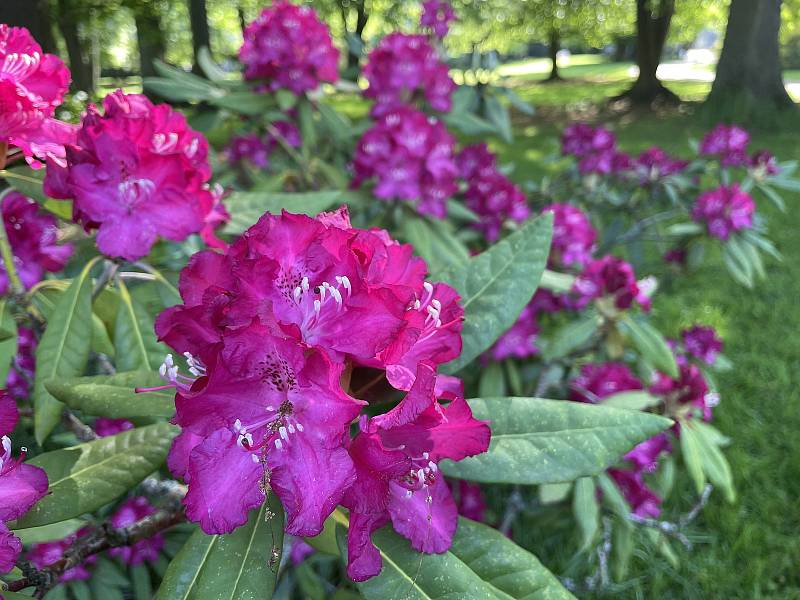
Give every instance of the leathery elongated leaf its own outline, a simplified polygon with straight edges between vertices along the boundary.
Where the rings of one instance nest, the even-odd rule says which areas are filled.
[[[141,393],[135,393],[135,387],[154,387],[164,383],[158,374],[150,371],[132,371],[108,376],[93,376],[49,381],[45,386],[54,397],[68,406],[89,415],[119,418],[151,417],[170,418],[175,413],[174,390],[163,390]]]
[[[458,527],[450,550],[440,554],[421,554],[411,548],[409,541],[394,532],[390,525],[373,534],[373,541],[381,553],[383,568],[379,575],[357,585],[363,597],[369,600],[384,600],[388,598],[403,598],[407,600],[466,599],[509,600],[513,599],[552,600],[574,598],[547,569],[535,557],[492,528],[460,517]],[[346,529],[339,527],[337,531],[342,558],[347,558]]]
[[[126,371],[145,370],[158,367],[163,360],[167,352],[165,348],[159,344],[155,336],[152,317],[146,312],[144,308],[133,299],[123,281],[119,278],[118,283],[120,301],[114,330],[115,362],[118,371]]]
[[[178,428],[166,423],[138,428],[68,448],[40,454],[27,463],[45,469],[49,480],[49,493],[15,524],[14,528],[36,527],[69,519],[91,512],[123,495],[162,465]]]
[[[92,342],[91,269],[98,259],[93,259],[84,268],[58,300],[48,320],[47,325],[36,351],[36,371],[33,394],[34,406],[34,427],[36,440],[40,445],[58,423],[64,406],[47,391],[45,383],[52,379],[74,377],[82,374],[87,362]]]
[[[478,482],[493,483],[539,484],[571,481],[580,477],[596,475],[615,463],[622,455],[640,443],[672,425],[670,420],[653,414],[580,403],[532,398],[510,397],[499,398],[471,399],[469,403],[476,418],[491,421],[492,437],[488,452],[456,462],[444,461],[439,466],[446,475]]]
[[[274,590],[283,542],[284,514],[280,503],[275,494],[270,494],[268,501],[258,509],[252,510],[247,524],[226,535],[207,535],[199,529],[192,535],[172,561],[165,574],[155,600],[258,600],[271,597]]]
[[[441,279],[456,288],[462,297],[462,305],[465,310],[465,318],[462,334],[463,343],[461,356],[444,366],[444,372],[454,373],[469,363],[494,343],[516,320],[537,289],[549,252],[552,234],[552,213],[547,213],[530,221],[505,239],[463,264],[442,272]]]
[[[341,197],[342,193],[337,190],[292,193],[276,192],[235,192],[228,197],[225,202],[232,218],[225,228],[225,233],[234,234],[240,234],[254,224],[266,211],[277,215],[284,209],[291,213],[301,213],[313,216],[332,207]]]

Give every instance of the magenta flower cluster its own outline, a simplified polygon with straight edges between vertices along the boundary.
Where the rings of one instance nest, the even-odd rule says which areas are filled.
[[[626,391],[643,390],[643,383],[633,374],[628,366],[622,363],[613,362],[593,363],[585,365],[581,368],[580,373],[570,382],[570,400],[591,403],[597,403],[610,396]]]
[[[616,138],[612,132],[602,127],[593,127],[587,124],[578,123],[568,126],[562,135],[562,154],[578,158],[578,168],[581,174],[597,174],[604,175],[630,170],[632,163],[630,157],[618,150]]]
[[[668,176],[683,172],[687,167],[690,162],[671,157],[667,152],[660,148],[654,146],[643,152],[636,158],[635,162],[636,168],[639,172],[643,181],[655,181]]]
[[[723,341],[718,337],[714,328],[709,326],[693,325],[691,328],[684,330],[681,334],[684,349],[690,355],[708,365],[714,364],[718,356],[723,351]]]
[[[438,39],[442,39],[446,37],[450,27],[450,24],[456,20],[456,15],[449,1],[445,0],[424,0],[422,7],[422,13],[420,21],[420,27],[428,31]]]
[[[548,263],[551,268],[582,267],[589,262],[595,249],[597,234],[588,217],[581,209],[569,204],[557,204],[546,205],[542,210],[543,213],[548,211],[553,213],[553,238]]]
[[[92,527],[86,526],[79,529],[74,533],[61,539],[33,544],[25,557],[38,569],[43,569],[56,563],[62,559],[65,553],[76,541],[89,535],[92,531]],[[89,568],[97,561],[97,556],[93,555],[88,557],[81,563],[64,571],[59,580],[60,584],[72,581],[84,581],[90,579],[91,575]]]
[[[0,497],[3,501],[0,505],[0,573],[7,573],[14,568],[17,558],[22,550],[22,543],[8,528],[5,524],[22,516],[47,493],[48,481],[46,473],[40,468],[23,463],[25,452],[24,447],[20,458],[14,459],[12,455],[12,445],[8,434],[12,432],[19,418],[16,402],[4,391],[0,391]]]
[[[496,361],[501,361],[507,358],[527,358],[538,354],[537,338],[540,331],[539,322],[539,315],[547,313],[554,313],[565,308],[563,300],[549,291],[539,288],[531,300],[523,309],[514,325],[503,333],[488,352],[486,357]]]
[[[699,149],[699,154],[717,158],[723,166],[743,166],[748,163],[747,148],[750,141],[750,134],[742,128],[734,125],[720,124],[705,135],[700,144]]]
[[[173,473],[188,482],[187,516],[209,533],[227,533],[246,522],[248,511],[263,504],[267,493],[277,493],[287,514],[286,531],[296,536],[315,536],[338,503],[349,508],[349,575],[361,581],[380,572],[381,556],[370,540],[371,532],[389,522],[421,552],[441,552],[449,548],[457,523],[457,510],[438,468],[440,459],[458,460],[487,450],[490,433],[487,424],[474,419],[462,396],[460,381],[437,374],[437,367],[460,354],[462,313],[456,292],[444,284],[427,283],[425,262],[412,256],[412,248],[393,241],[385,231],[352,229],[345,209],[313,219],[300,214],[265,215],[224,253],[204,252],[195,255],[181,275],[180,289],[184,304],[165,310],[155,324],[160,338],[186,356],[191,376],[182,375],[170,357],[161,372],[177,389],[175,422],[182,428],[167,461]],[[387,383],[408,393],[395,408],[377,417],[358,416],[366,403],[351,394],[348,380],[362,367],[383,370]],[[359,432],[351,440],[350,427],[357,419]]]
[[[269,157],[279,144],[278,138],[269,133],[263,136],[253,133],[234,136],[224,150],[224,154],[227,161],[234,164],[247,161],[254,166],[263,169],[269,167]],[[283,142],[294,148],[299,148],[302,143],[300,131],[294,124],[288,121],[276,121],[271,123]]]
[[[35,157],[44,158],[48,156],[63,157],[63,146],[74,134],[74,128],[53,118],[55,109],[61,104],[69,87],[71,75],[61,59],[53,55],[44,53],[27,29],[0,24],[0,142],[20,148],[31,165],[38,168],[41,164]]]
[[[11,397],[19,401],[27,401],[30,396],[31,386],[34,380],[36,363],[35,353],[38,343],[34,331],[28,327],[17,326],[17,352],[13,360],[7,376],[5,389]]]
[[[368,180],[375,180],[374,195],[381,200],[405,200],[414,202],[418,211],[438,218],[446,217],[447,210],[446,200],[457,190],[456,179],[457,169],[454,160],[454,140],[443,124],[412,108],[403,106],[392,110],[382,115],[363,135],[358,143],[353,162],[354,178],[351,185],[356,188]]]
[[[371,110],[372,117],[379,117],[394,109],[404,105],[413,105],[424,99],[435,111],[450,112],[452,105],[451,95],[457,86],[450,77],[448,68],[425,36],[395,32],[384,37],[376,48],[371,51],[363,72],[369,84],[363,95],[376,101]]]
[[[116,547],[109,550],[110,555],[119,559],[125,564],[133,566],[140,565],[146,561],[153,562],[158,560],[160,552],[164,546],[165,540],[163,534],[158,533],[150,537],[138,541],[131,545]],[[140,496],[135,496],[128,499],[119,506],[110,519],[111,525],[116,528],[122,528],[127,527],[156,512],[155,507],[151,505],[147,498]]]
[[[697,222],[705,224],[710,235],[724,241],[728,239],[734,232],[752,228],[755,209],[755,202],[749,194],[740,188],[738,183],[734,183],[728,186],[723,186],[705,192],[698,197],[692,209],[692,218]]]
[[[248,25],[244,33],[244,41],[238,56],[244,67],[245,79],[264,82],[268,90],[286,89],[298,94],[314,90],[323,82],[336,82],[338,78],[338,67],[339,51],[334,47],[329,29],[308,6],[299,5],[280,0],[261,12],[258,18]]]
[[[34,201],[12,190],[4,195],[0,208],[7,236],[14,258],[16,270],[25,289],[29,289],[35,284],[42,280],[45,272],[56,272],[62,270],[74,250],[70,244],[59,245],[57,238],[57,219],[53,216],[42,212]],[[6,294],[9,289],[9,279],[4,267],[0,264],[0,295]]]
[[[622,310],[629,309],[635,301],[645,310],[649,310],[651,304],[646,287],[637,282],[632,265],[621,259],[614,256],[609,255],[589,262],[573,284],[572,293],[576,296],[575,303],[576,308],[582,308],[593,300],[602,299],[610,300],[617,309]]]
[[[73,199],[73,218],[87,229],[97,229],[97,246],[105,255],[137,261],[148,253],[159,237],[179,242],[193,233],[202,233],[207,242],[213,237],[213,228],[227,217],[216,193],[207,184],[212,173],[208,160],[208,144],[203,136],[189,127],[184,116],[166,104],[154,105],[144,95],[126,94],[119,90],[103,99],[104,115],[91,105],[83,119],[76,143],[67,146],[66,167],[49,160],[44,191],[54,198]]]
[[[521,189],[497,169],[496,158],[488,149],[485,144],[476,144],[462,149],[456,159],[459,166],[459,174],[466,182],[467,188],[464,194],[466,206],[481,218],[475,226],[490,243],[499,239],[503,225],[508,221],[520,223],[526,220],[531,212],[524,194]]]

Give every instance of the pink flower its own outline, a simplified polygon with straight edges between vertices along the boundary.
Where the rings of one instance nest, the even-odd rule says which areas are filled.
[[[665,433],[661,433],[637,445],[635,448],[624,455],[624,459],[633,464],[635,469],[648,472],[652,472],[656,469],[658,460],[661,454],[671,452],[672,448],[669,439]]]
[[[632,513],[642,518],[656,518],[660,515],[662,499],[646,485],[641,472],[619,469],[609,469],[608,473],[614,480],[631,509]]]
[[[362,581],[380,573],[382,560],[380,554],[370,539],[373,532],[390,521],[398,533],[409,539],[414,550],[429,553],[442,553],[450,547],[457,525],[458,511],[446,482],[438,469],[438,462],[445,458],[457,461],[485,451],[488,447],[490,435],[488,424],[474,419],[467,403],[461,397],[445,398],[452,401],[445,407],[434,396],[434,371],[421,365],[414,385],[403,403],[388,413],[370,420],[363,416],[361,422],[361,431],[352,442],[350,451],[357,473],[356,480],[345,496],[343,503],[350,511],[350,526],[348,532],[348,574],[354,581]]]
[[[93,424],[93,428],[96,434],[100,437],[105,437],[112,436],[117,434],[134,428],[134,424],[132,422],[125,419],[115,419],[103,417],[98,417]]]
[[[453,157],[454,140],[443,124],[410,107],[402,106],[383,114],[373,126],[362,135],[355,153],[353,165],[355,175],[351,186],[357,187],[367,180],[375,179],[374,195],[383,200],[399,199],[413,201],[418,211],[439,218],[445,218],[447,211],[446,200],[458,190],[455,181],[457,170]]]
[[[224,153],[226,160],[231,163],[237,163],[247,159],[254,166],[265,169],[268,165],[269,148],[266,142],[257,134],[252,133],[233,137],[225,148]]]
[[[699,408],[704,420],[709,421],[712,416],[712,410],[719,402],[718,394],[711,392],[701,370],[694,364],[684,363],[679,365],[679,375],[677,379],[673,379],[662,373],[658,373],[655,382],[650,388],[651,393],[658,396],[663,396],[668,404],[689,405]]]
[[[685,248],[681,247],[676,247],[667,251],[662,257],[665,262],[670,263],[677,265],[685,265],[687,258],[687,253]]]
[[[781,170],[774,155],[767,150],[760,150],[753,153],[749,160],[749,167],[757,179],[762,179],[768,175],[777,175]]]
[[[35,351],[38,343],[34,331],[26,327],[17,326],[17,353],[10,368],[6,382],[6,390],[11,397],[19,401],[28,400],[35,374],[36,363],[35,358]]]
[[[536,344],[537,338],[540,330],[537,318],[537,310],[529,303],[523,310],[519,317],[512,327],[502,334],[489,351],[491,359],[498,362],[510,357],[522,359],[539,354],[539,349]]]
[[[374,117],[379,117],[401,106],[412,104],[424,98],[435,111],[449,112],[452,106],[451,95],[457,86],[449,76],[448,67],[440,58],[425,36],[395,32],[384,37],[376,48],[370,52],[363,73],[369,84],[363,95],[376,101],[370,113]]]
[[[11,533],[5,524],[22,516],[47,493],[48,485],[47,475],[42,469],[22,463],[25,453],[24,447],[20,457],[14,460],[11,453],[12,449],[11,441],[7,434],[12,432],[18,420],[18,413],[15,401],[4,391],[0,391],[0,444],[2,448],[0,452],[0,572],[5,573],[12,569],[23,547],[18,538]]]
[[[291,542],[290,555],[290,559],[294,567],[300,564],[309,556],[315,553],[317,551],[302,539],[298,538],[294,538]]]
[[[580,370],[580,374],[570,382],[570,400],[591,403],[597,403],[610,396],[623,392],[643,389],[642,383],[625,364],[613,362],[593,363],[584,365]]]
[[[553,238],[550,255],[548,261],[552,268],[575,266],[582,266],[589,262],[594,251],[597,234],[586,214],[578,208],[569,204],[553,204],[543,208],[541,212],[551,211],[554,215]]]
[[[706,134],[700,144],[699,153],[706,156],[713,156],[719,159],[723,166],[739,166],[746,165],[748,161],[747,152],[750,136],[746,130],[737,126],[720,124]]]
[[[577,294],[576,307],[580,308],[587,305],[591,300],[606,298],[613,300],[614,306],[621,311],[630,308],[635,300],[645,310],[649,309],[650,301],[644,290],[640,289],[637,283],[632,265],[616,257],[609,255],[602,258],[593,260],[586,266],[573,285],[573,293]]]
[[[464,147],[458,154],[456,158],[460,177],[468,181],[479,179],[491,176],[497,170],[496,155],[490,151],[485,143],[480,143]]]
[[[606,129],[601,127],[596,128],[586,124],[578,123],[569,126],[565,129],[562,138],[562,153],[565,155],[570,155],[578,158],[582,158],[591,155],[608,151],[613,151],[616,146],[616,139],[613,133]]]
[[[208,158],[208,144],[202,135],[188,127],[185,117],[164,104],[154,106],[145,96],[125,93],[119,90],[104,99],[105,114],[101,115],[94,106],[90,106],[83,120],[76,144],[67,147],[66,167],[61,168],[49,160],[45,191],[55,198],[72,198],[74,218],[88,229],[98,228],[97,246],[105,255],[136,260],[147,254],[159,236],[178,242],[202,229],[216,201],[207,184],[211,174]]]
[[[70,130],[69,126],[52,119],[56,107],[60,105],[68,89],[71,77],[69,71],[60,58],[50,54],[45,54],[27,29],[0,24],[0,141],[20,147],[31,164],[35,166],[40,166],[33,156],[45,157],[48,153],[63,154],[63,134]],[[62,148],[58,149],[59,138]]]
[[[710,365],[714,363],[719,353],[722,352],[723,344],[721,339],[717,337],[716,332],[713,327],[694,325],[694,326],[682,332],[683,345],[687,352],[696,358]]]
[[[643,181],[655,181],[661,178],[682,172],[688,165],[688,161],[679,160],[671,157],[662,149],[654,146],[640,154],[635,161]]]
[[[71,547],[78,539],[89,535],[92,530],[88,527],[83,527],[73,534],[59,540],[33,544],[27,554],[27,558],[38,570],[53,565],[63,558],[65,551]],[[64,583],[70,581],[84,581],[90,579],[91,573],[87,568],[96,562],[98,556],[94,555],[87,558],[80,564],[65,571],[59,579],[59,582]]]
[[[286,89],[298,94],[316,89],[322,82],[337,82],[339,52],[333,45],[329,29],[309,6],[297,6],[283,0],[279,0],[261,12],[258,18],[247,26],[244,33],[244,42],[239,52],[239,58],[245,68],[245,79],[264,81],[269,90]]]
[[[427,29],[436,37],[442,39],[446,36],[449,30],[450,23],[456,21],[456,15],[450,3],[446,0],[425,0],[423,3],[423,9],[420,22],[420,28]]]
[[[738,182],[728,186],[722,186],[716,189],[705,192],[698,197],[692,210],[692,217],[697,222],[705,223],[709,234],[722,240],[727,240],[733,232],[751,228],[753,224],[753,214],[755,210],[755,204],[751,196],[740,188]]]
[[[138,541],[129,546],[116,547],[109,550],[109,554],[119,559],[126,564],[133,566],[139,565],[146,561],[153,562],[157,561],[165,542],[163,534],[158,533],[149,538]],[[144,496],[134,496],[122,503],[111,517],[109,522],[116,528],[122,528],[127,527],[157,511]]]
[[[467,206],[481,218],[475,225],[490,243],[499,239],[502,227],[508,221],[522,224],[530,215],[530,209],[525,196],[521,189],[498,170],[488,174],[484,173],[470,181],[465,196]]]
[[[45,272],[57,272],[63,269],[73,251],[72,244],[57,245],[57,220],[51,215],[42,212],[34,201],[12,190],[3,197],[1,208],[6,231],[14,258],[17,272],[25,288],[29,289],[43,278]],[[4,268],[0,265],[0,295],[8,293],[9,288],[9,280]]]

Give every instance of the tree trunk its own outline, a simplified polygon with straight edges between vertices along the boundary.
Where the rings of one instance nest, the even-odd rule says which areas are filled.
[[[716,112],[721,110],[723,118],[732,108],[739,118],[748,119],[758,114],[795,106],[786,90],[783,81],[779,49],[779,39],[781,0],[732,0],[723,48],[717,68],[714,82],[706,104]]]
[[[357,45],[362,49],[364,44],[363,37],[363,33],[369,19],[369,14],[366,8],[365,0],[356,0],[353,2],[345,2],[339,0],[339,8],[344,30],[347,38],[348,49],[347,60],[347,72],[356,74],[361,57],[361,52],[354,49],[353,38],[357,41]],[[350,31],[348,19],[351,8],[355,8],[356,12],[356,20],[354,29]]]
[[[140,72],[143,77],[153,76],[157,74],[153,65],[156,59],[163,60],[165,55],[165,39],[158,11],[151,2],[136,2],[131,5],[135,21],[140,64]]]
[[[26,27],[42,48],[45,53],[56,53],[57,50],[53,34],[50,4],[48,0],[0,0],[0,22],[13,26]]]
[[[84,91],[91,95],[95,91],[96,83],[94,76],[94,68],[92,62],[90,48],[86,48],[79,34],[79,15],[88,16],[69,0],[58,0],[58,8],[59,14],[58,23],[67,48],[70,69],[72,74],[72,89]]]
[[[657,77],[657,69],[660,63],[671,21],[675,8],[675,0],[659,0],[657,12],[653,12],[651,5],[652,0],[637,0],[636,60],[639,71],[638,76],[632,87],[615,99],[628,99],[633,104],[649,105],[658,100],[666,101],[671,103],[679,102],[679,98],[665,87]]]
[[[196,73],[200,71],[198,64],[198,56],[201,48],[205,47],[211,50],[210,35],[206,5],[206,0],[188,0],[189,4],[190,24],[192,33],[194,64],[193,69]]]
[[[546,81],[550,82],[563,80],[559,73],[558,62],[558,53],[560,49],[560,32],[555,28],[551,30],[549,38],[549,57],[551,61],[551,71]]]
[[[239,22],[240,28],[244,36],[247,25],[247,21],[244,9],[241,4],[237,6],[237,11]]]

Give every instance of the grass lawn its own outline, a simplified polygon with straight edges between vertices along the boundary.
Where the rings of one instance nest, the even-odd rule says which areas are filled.
[[[715,493],[696,524],[694,551],[680,553],[682,566],[676,570],[651,556],[638,557],[628,589],[610,597],[655,598],[800,598],[800,381],[800,237],[797,233],[799,196],[784,193],[789,212],[782,214],[764,200],[758,205],[769,220],[771,235],[786,258],[782,263],[768,263],[768,279],[752,291],[739,286],[728,275],[720,260],[672,286],[656,297],[654,315],[669,335],[696,321],[714,324],[724,335],[727,355],[736,367],[719,378],[722,402],[715,412],[715,424],[734,441],[727,451],[740,497],[733,506]],[[504,160],[518,164],[514,175],[518,180],[535,179],[545,170],[541,160],[554,151],[558,134],[568,119],[566,107],[590,111],[594,104],[621,91],[631,78],[620,78],[618,65],[609,66],[609,78],[602,77],[602,64],[575,65],[575,69],[592,67],[591,80],[541,85],[510,67],[519,93],[542,109],[540,116],[517,121],[518,136],[513,145],[495,145]],[[655,144],[678,154],[689,155],[688,138],[699,138],[707,127],[688,111],[659,118],[648,115],[614,117],[607,123],[617,132],[623,149],[634,153]],[[800,158],[800,129],[795,122],[776,132],[754,132],[753,148],[767,147],[783,160]],[[685,98],[696,99],[707,91],[708,83],[676,80],[668,85]],[[695,501],[687,479],[678,483],[679,508],[683,511]],[[546,540],[539,557],[547,564]]]

